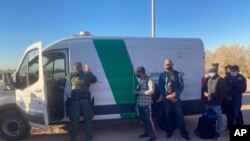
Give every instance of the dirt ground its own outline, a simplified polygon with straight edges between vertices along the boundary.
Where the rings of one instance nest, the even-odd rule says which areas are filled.
[[[93,123],[94,132],[94,136],[93,141],[112,141],[116,140],[123,141],[143,141],[148,139],[143,139],[137,138],[143,131],[141,124],[137,121],[97,121]],[[46,130],[32,128],[31,136],[24,140],[27,141],[69,141],[67,126],[63,125],[58,125],[54,126],[51,126]],[[188,132],[189,131],[191,139],[194,141],[202,140],[194,135],[194,129],[196,128],[199,115],[194,116],[186,116],[185,119]],[[243,103],[244,104],[242,107],[245,124],[250,124],[250,92],[244,94]],[[185,140],[181,136],[178,130],[175,130],[173,137],[168,141],[180,141]],[[156,127],[157,131],[157,137],[159,141],[166,140],[165,136],[165,132]],[[81,124],[79,129],[78,136],[79,141],[84,141],[84,136],[83,125]],[[222,137],[219,139],[222,141],[229,141],[229,131],[227,130],[222,132]],[[226,119],[224,115],[223,117],[223,121],[224,127]]]

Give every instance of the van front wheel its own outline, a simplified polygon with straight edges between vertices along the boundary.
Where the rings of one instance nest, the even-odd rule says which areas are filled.
[[[0,133],[3,138],[10,141],[14,140],[18,140],[22,139],[28,135],[30,131],[30,127],[26,121],[23,118],[18,111],[16,111],[12,110],[14,111],[9,111],[2,114],[0,118]]]

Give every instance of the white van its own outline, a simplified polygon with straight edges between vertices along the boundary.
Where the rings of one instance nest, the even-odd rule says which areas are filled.
[[[91,86],[91,93],[95,100],[94,110],[95,114],[94,120],[119,119],[133,119],[137,117],[135,109],[135,102],[136,98],[133,93],[137,83],[137,79],[134,71],[137,66],[144,66],[146,69],[146,73],[154,79],[157,84],[159,74],[164,71],[163,62],[167,57],[173,60],[175,69],[182,73],[184,80],[184,90],[181,96],[183,103],[184,115],[200,114],[201,108],[199,105],[201,96],[201,79],[204,73],[204,48],[201,39],[181,38],[157,38],[135,37],[106,37],[84,36],[73,36],[73,37],[62,39],[49,45],[42,50],[42,43],[38,42],[28,47],[16,72],[12,75],[15,88],[12,92],[15,96],[15,100],[10,96],[0,97],[0,133],[2,137],[8,140],[14,140],[24,138],[29,133],[30,127],[46,128],[50,124],[69,122],[67,98],[64,93],[65,79],[66,74],[74,71],[72,66],[76,62],[81,62],[88,65],[99,80]],[[163,111],[161,106],[157,106],[155,113],[158,124],[164,129]]]

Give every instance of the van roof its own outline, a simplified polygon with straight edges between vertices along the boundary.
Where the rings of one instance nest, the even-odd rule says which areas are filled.
[[[47,50],[49,47],[61,42],[72,40],[90,39],[118,39],[129,40],[127,39],[132,40],[146,40],[150,39],[163,40],[175,41],[176,40],[180,41],[195,40],[198,42],[202,42],[200,43],[203,44],[202,40],[199,38],[192,38],[176,37],[124,37],[120,36],[122,37],[116,36],[89,36],[73,35],[75,36],[63,38],[51,43],[46,46],[43,50]]]

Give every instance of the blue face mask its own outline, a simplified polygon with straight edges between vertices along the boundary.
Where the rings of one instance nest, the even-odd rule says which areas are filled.
[[[230,74],[232,77],[236,77],[238,74],[238,72],[230,72]]]

